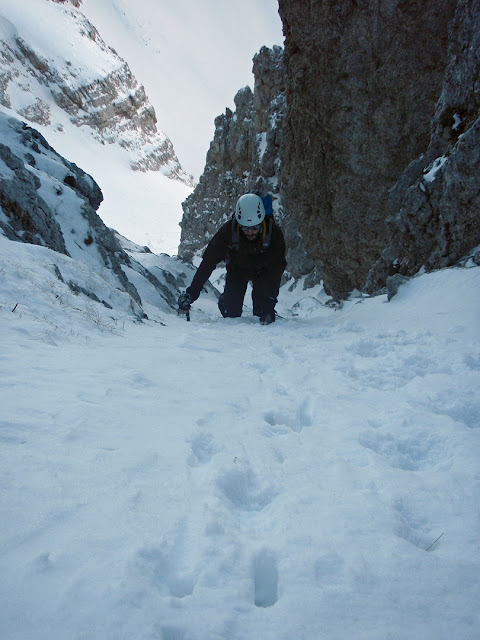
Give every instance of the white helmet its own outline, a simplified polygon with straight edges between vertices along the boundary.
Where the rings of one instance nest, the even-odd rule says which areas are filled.
[[[236,206],[235,217],[240,226],[251,227],[261,224],[265,217],[265,209],[262,200],[258,195],[252,194],[244,194],[238,200]]]

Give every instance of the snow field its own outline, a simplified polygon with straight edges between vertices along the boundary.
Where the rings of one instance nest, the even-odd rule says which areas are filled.
[[[39,339],[35,322],[0,308],[1,449],[0,628],[8,639],[252,640],[356,638],[368,640],[451,639],[473,640],[478,637],[479,564],[478,534],[480,410],[479,269],[453,269],[412,279],[387,305],[385,297],[348,301],[341,310],[328,309],[306,292],[282,292],[279,312],[286,317],[267,327],[259,326],[248,308],[241,319],[222,320],[212,298],[204,296],[193,306],[191,323],[172,315],[165,326],[126,324],[122,335],[92,330],[85,344],[64,342],[54,346]],[[295,318],[288,314],[296,298],[301,298]]]

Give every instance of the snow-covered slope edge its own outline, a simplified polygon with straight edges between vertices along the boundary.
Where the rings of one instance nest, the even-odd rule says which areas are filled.
[[[123,316],[136,320],[147,317],[160,318],[166,313],[172,313],[179,290],[191,276],[186,265],[173,258],[152,256],[147,269],[133,255],[146,257],[150,250],[128,243],[129,252],[124,250],[121,243],[128,244],[104,225],[96,211],[102,199],[102,193],[93,179],[74,164],[61,157],[39,133],[17,120],[0,113],[0,192],[1,268],[4,285],[1,303],[25,313],[28,307],[34,316],[45,316],[44,308],[48,300],[66,310],[74,310],[90,317],[99,317],[104,326],[117,321]],[[10,283],[17,282],[18,273],[22,273],[21,288]],[[40,290],[42,299],[34,303]]]

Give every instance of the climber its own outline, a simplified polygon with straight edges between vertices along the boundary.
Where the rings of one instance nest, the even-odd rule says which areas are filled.
[[[218,307],[223,317],[238,317],[242,315],[243,303],[248,283],[252,281],[253,314],[259,317],[262,324],[269,324],[275,321],[275,308],[282,275],[286,266],[284,237],[280,228],[275,222],[270,208],[266,216],[264,201],[258,194],[248,193],[240,197],[236,204],[235,215],[218,230],[204,251],[203,257],[191,284],[178,299],[178,303],[180,311],[187,311],[199,296],[203,287],[219,262],[225,261],[227,271],[224,291],[218,301]]]

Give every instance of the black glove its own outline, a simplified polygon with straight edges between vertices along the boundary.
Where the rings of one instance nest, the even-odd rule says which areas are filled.
[[[182,311],[186,311],[190,309],[192,303],[192,299],[190,295],[188,293],[184,293],[179,296],[178,301],[178,305],[180,310]]]

